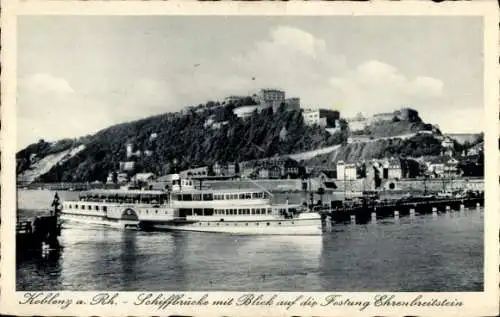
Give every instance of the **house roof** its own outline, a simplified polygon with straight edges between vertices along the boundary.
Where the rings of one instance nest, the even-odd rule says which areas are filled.
[[[431,164],[443,164],[447,163],[451,160],[457,160],[452,157],[448,156],[436,156],[438,157],[433,157],[428,159],[427,161]]]
[[[164,175],[157,178],[157,181],[169,181],[176,180],[180,178],[180,175],[178,174],[166,174],[168,175]]]
[[[388,159],[389,166],[390,165],[392,166],[397,165],[397,166],[401,165],[401,161],[399,159],[395,158],[390,158],[392,159]]]
[[[336,166],[337,165],[340,163],[345,165],[356,164],[356,162],[352,161],[346,161],[340,160],[336,162]]]
[[[320,174],[323,174],[329,178],[335,178],[336,176],[336,170],[322,170],[321,169]]]
[[[133,176],[137,179],[147,179],[151,177],[153,177],[156,175],[153,173],[138,173]]]

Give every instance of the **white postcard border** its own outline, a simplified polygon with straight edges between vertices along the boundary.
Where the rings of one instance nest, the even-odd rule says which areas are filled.
[[[264,315],[268,316],[297,315],[338,316],[347,315],[437,315],[441,316],[478,315],[486,316],[496,314],[499,306],[499,243],[498,239],[499,219],[498,200],[500,196],[498,142],[499,135],[498,108],[499,99],[498,70],[498,8],[495,2],[459,2],[435,4],[418,2],[389,3],[275,2],[260,3],[232,2],[75,2],[13,2],[2,0],[2,99],[1,116],[2,120],[1,177],[1,213],[3,222],[1,228],[1,312],[20,315],[184,315],[216,316],[227,315],[247,316]],[[82,15],[292,15],[479,15],[484,17],[485,31],[484,35],[485,121],[485,194],[488,199],[485,203],[485,227],[484,292],[472,293],[354,293],[259,292],[248,290],[255,294],[264,294],[267,298],[276,294],[279,299],[292,301],[303,295],[290,309],[280,306],[197,306],[175,306],[171,304],[162,309],[157,305],[134,305],[143,292],[122,292],[108,305],[89,305],[93,297],[100,292],[44,292],[44,296],[51,293],[58,293],[57,299],[73,300],[72,304],[65,308],[61,305],[21,305],[26,299],[27,292],[15,292],[15,251],[13,247],[15,239],[15,168],[16,112],[15,106],[16,90],[16,14],[29,15],[47,14]],[[427,299],[446,299],[451,302],[461,301],[465,304],[458,309],[454,307],[374,307],[375,296],[395,296],[396,300],[410,302],[420,295]],[[209,301],[232,297],[236,300],[246,293],[226,292],[153,292],[154,296],[161,294],[164,299],[176,294],[184,294],[185,298],[200,299],[207,293]],[[362,310],[355,306],[321,306],[329,295],[339,295],[352,301],[370,301],[370,306]],[[311,295],[319,303],[311,308],[298,304]],[[79,298],[87,304],[75,304]],[[108,292],[110,299],[116,293]]]

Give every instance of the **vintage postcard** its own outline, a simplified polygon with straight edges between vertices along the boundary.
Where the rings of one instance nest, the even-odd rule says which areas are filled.
[[[9,2],[2,9],[1,313],[19,315],[75,315],[124,316],[173,315],[206,316],[497,316],[499,305],[499,152],[498,8],[494,2],[473,2],[430,5],[419,2],[370,4],[313,2],[303,3],[204,3],[194,2],[62,3]]]

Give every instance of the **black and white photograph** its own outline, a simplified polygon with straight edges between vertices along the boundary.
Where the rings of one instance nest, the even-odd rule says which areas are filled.
[[[340,15],[310,14],[181,15],[81,14],[19,15],[16,20],[15,134],[10,134],[15,150],[15,202],[9,212],[15,224],[15,269],[11,271],[20,304],[51,303],[64,310],[62,292],[140,292],[133,305],[149,303],[157,292],[188,292],[179,302],[191,300],[189,292],[269,292],[265,295],[235,296],[235,306],[277,304],[279,292],[299,292],[294,302],[308,306],[306,292],[331,293],[460,293],[445,300],[411,296],[411,306],[446,308],[448,313],[462,313],[460,294],[487,292],[486,238],[488,213],[498,213],[497,202],[489,198],[487,179],[497,180],[497,148],[485,148],[491,133],[497,138],[498,103],[489,105],[486,82],[485,17],[480,15]],[[346,306],[362,312],[369,304],[340,297],[323,297],[317,306]],[[389,295],[377,299],[383,308],[406,306]]]

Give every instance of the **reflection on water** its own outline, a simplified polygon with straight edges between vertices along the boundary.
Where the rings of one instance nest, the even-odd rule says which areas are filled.
[[[321,236],[300,236],[296,237],[276,236],[234,236],[219,234],[176,232],[140,232],[88,227],[70,227],[63,230],[60,239],[65,248],[59,256],[37,260],[19,262],[17,270],[17,290],[113,290],[120,291],[215,290],[238,291],[248,290],[273,291],[481,291],[483,287],[483,221],[482,212],[474,210],[435,217],[429,216],[402,217],[398,220],[391,219],[379,220],[377,224],[357,225],[336,225],[331,232]]]

